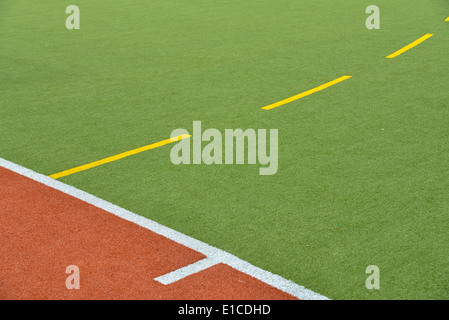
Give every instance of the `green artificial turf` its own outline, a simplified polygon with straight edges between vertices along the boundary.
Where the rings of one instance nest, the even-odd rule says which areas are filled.
[[[398,0],[394,1],[328,0],[263,0],[255,1],[219,0],[136,0],[130,1],[72,0],[81,10],[81,30],[66,30],[65,25],[67,3],[56,0],[0,0],[0,157],[48,175],[169,138],[173,129],[184,128],[191,132],[193,120],[201,120],[203,129],[279,129],[279,169],[275,176],[259,176],[259,165],[172,165],[169,145],[59,179],[65,182],[226,251],[333,299],[449,299],[449,235],[449,164],[449,68],[448,63],[449,41],[449,5],[444,1]],[[338,85],[268,112],[260,108],[345,75],[354,76]],[[381,11],[381,30],[368,30],[365,26],[366,6],[377,3]],[[367,290],[365,268],[371,264],[380,267],[380,290]],[[384,58],[429,32],[435,36],[393,60]]]

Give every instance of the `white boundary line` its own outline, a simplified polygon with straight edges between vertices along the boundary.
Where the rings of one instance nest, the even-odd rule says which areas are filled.
[[[121,218],[134,223],[158,234],[203,254],[214,263],[224,263],[273,287],[290,294],[302,300],[329,300],[328,298],[312,291],[280,276],[264,270],[220,249],[211,246],[207,244],[139,215],[85,192],[44,175],[40,174],[21,166],[0,158],[0,166],[15,172],[19,174],[88,203],[113,214]]]
[[[216,261],[208,257],[203,259],[184,267],[154,279],[155,280],[165,285],[171,284],[186,277],[196,273],[200,272],[217,264],[221,261]]]

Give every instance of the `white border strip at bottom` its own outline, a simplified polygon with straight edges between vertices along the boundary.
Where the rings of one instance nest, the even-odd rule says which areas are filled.
[[[60,191],[113,214],[121,218],[134,223],[156,233],[203,254],[207,257],[207,261],[213,261],[214,264],[219,263],[224,263],[269,285],[294,296],[302,300],[329,300],[328,298],[312,291],[291,281],[257,267],[231,254],[200,241],[139,215],[85,192],[44,175],[40,174],[4,159],[0,157],[0,166]]]

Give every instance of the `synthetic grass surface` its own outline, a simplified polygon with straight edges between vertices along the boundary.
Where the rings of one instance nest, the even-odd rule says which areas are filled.
[[[449,49],[449,5],[443,1],[377,1],[381,11],[381,30],[366,30],[366,7],[374,3],[359,0],[315,1],[262,0],[245,2],[237,1],[73,1],[81,9],[81,30],[65,29],[67,3],[56,1],[0,1],[0,156],[47,175],[166,139],[175,128],[192,129],[192,121],[201,119],[203,129],[279,129],[279,170],[275,176],[258,176],[259,165],[172,165],[169,157],[170,145],[60,179],[63,181],[231,253],[333,299],[449,299],[447,273],[449,264],[448,207],[449,70],[447,56]],[[268,112],[259,109],[347,74],[354,77],[321,92]],[[366,290],[366,266],[374,264],[380,268],[381,290]],[[388,55],[430,32],[435,36],[395,59],[384,59]]]

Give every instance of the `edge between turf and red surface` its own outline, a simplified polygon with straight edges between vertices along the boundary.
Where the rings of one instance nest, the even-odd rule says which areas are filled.
[[[0,261],[0,299],[103,299],[200,300],[255,300],[328,299],[323,296],[276,275],[254,266],[230,254],[138,215],[70,186],[0,158]],[[79,289],[68,289],[66,282],[71,275],[65,272],[68,266],[76,266],[79,271]]]

